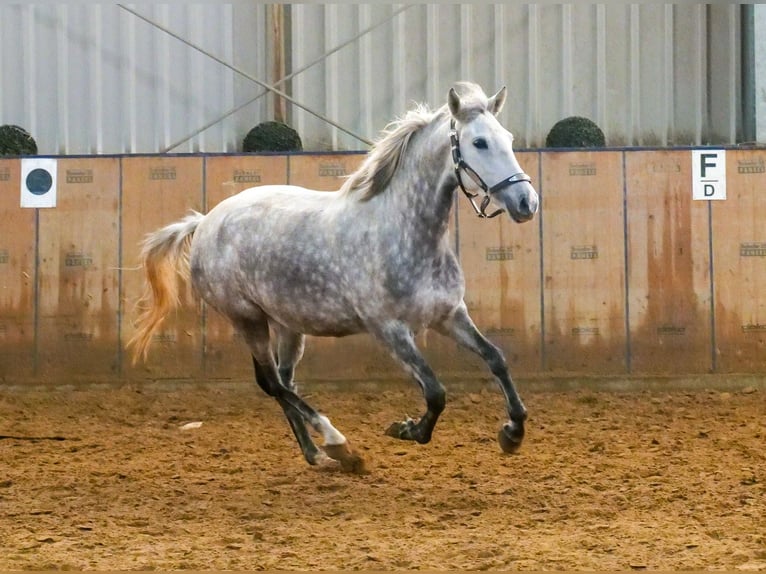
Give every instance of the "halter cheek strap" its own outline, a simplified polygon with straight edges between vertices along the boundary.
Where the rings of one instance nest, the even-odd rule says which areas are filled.
[[[450,132],[449,132],[454,171],[460,188],[469,200],[478,217],[483,218],[491,218],[496,216],[504,211],[499,209],[490,214],[485,213],[491,201],[491,194],[506,186],[522,182],[531,182],[531,178],[525,172],[519,172],[508,177],[502,180],[490,188],[476,171],[472,169],[462,157],[459,145],[459,137],[457,132],[454,118],[452,118],[450,124]],[[477,206],[474,200],[479,194],[470,192],[465,188],[462,178],[461,171],[465,171],[471,178],[485,193],[480,205],[481,206]]]

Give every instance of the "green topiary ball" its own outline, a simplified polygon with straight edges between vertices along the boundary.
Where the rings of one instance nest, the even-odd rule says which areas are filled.
[[[20,127],[15,125],[2,125],[0,128],[0,156],[36,155],[38,150],[35,140],[27,131]]]
[[[243,141],[243,152],[257,152],[268,151],[277,152],[302,151],[302,143],[298,134],[295,130],[283,123],[275,121],[267,121],[259,124],[251,129]]]
[[[605,137],[603,131],[591,120],[587,118],[578,116],[570,116],[559,121],[552,127],[546,138],[546,147],[556,148],[565,147],[577,148],[582,147],[605,147]]]

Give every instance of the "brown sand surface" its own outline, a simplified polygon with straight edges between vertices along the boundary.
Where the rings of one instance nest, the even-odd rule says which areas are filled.
[[[585,570],[766,569],[766,393],[761,389],[612,392],[584,389],[559,392],[520,387],[530,414],[525,443],[517,455],[502,455],[494,437],[504,419],[501,395],[488,385],[448,393],[448,405],[429,445],[408,444],[383,435],[386,426],[408,414],[416,417],[424,407],[416,389],[397,382],[388,386],[307,386],[309,401],[334,421],[368,463],[369,474],[346,474],[333,465],[312,468],[304,462],[278,404],[248,384],[124,385],[0,390],[0,569],[367,569],[580,569]],[[202,422],[197,428],[181,428],[189,422]]]

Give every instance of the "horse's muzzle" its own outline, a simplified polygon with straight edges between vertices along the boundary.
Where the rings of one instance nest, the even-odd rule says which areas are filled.
[[[511,218],[516,222],[521,223],[531,220],[537,212],[539,208],[539,198],[537,193],[533,186],[526,182],[521,182],[514,185],[508,186],[497,192],[498,198]]]

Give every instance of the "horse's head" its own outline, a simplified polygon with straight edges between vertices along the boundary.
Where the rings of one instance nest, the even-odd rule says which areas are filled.
[[[448,105],[451,116],[451,127],[452,153],[455,171],[460,187],[472,201],[481,192],[484,196],[480,208],[473,204],[480,217],[491,217],[505,211],[517,222],[524,222],[532,219],[539,206],[538,194],[531,184],[529,176],[523,172],[513,152],[513,136],[499,122],[496,117],[505,103],[506,93],[505,86],[489,99],[475,84],[460,83],[449,90]],[[501,209],[487,215],[486,210],[491,202]]]

